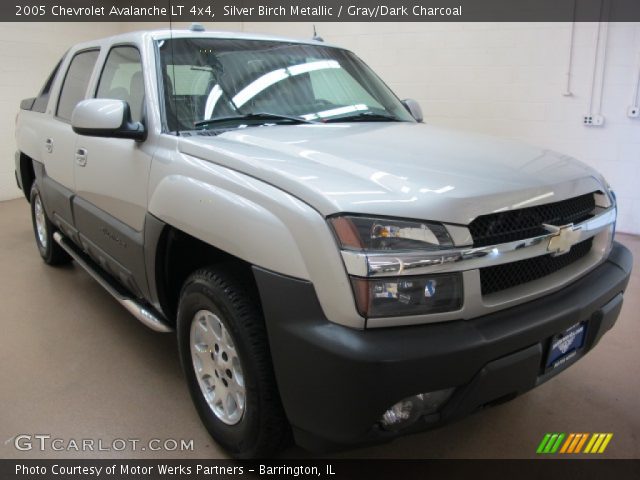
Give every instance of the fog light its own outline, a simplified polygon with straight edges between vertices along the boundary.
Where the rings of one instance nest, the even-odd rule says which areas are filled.
[[[461,309],[463,296],[462,277],[460,273],[450,273],[425,276],[390,277],[378,278],[363,278],[355,277],[351,278],[358,310],[362,316],[368,318],[439,313]]]
[[[397,431],[408,426],[413,423],[419,418],[422,411],[422,400],[420,395],[415,395],[417,396],[410,397],[395,404],[383,414],[380,422],[383,428],[387,430]]]
[[[384,413],[380,420],[380,424],[383,429],[391,431],[399,431],[411,425],[422,416],[429,415],[437,412],[440,408],[450,397],[455,389],[451,388],[417,395],[409,397],[395,404]]]

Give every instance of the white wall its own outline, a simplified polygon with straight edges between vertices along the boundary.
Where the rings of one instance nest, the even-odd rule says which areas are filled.
[[[640,119],[630,119],[625,116],[640,65],[640,23],[609,24],[602,109],[606,124],[602,127],[584,127],[581,123],[583,114],[587,113],[591,85],[597,23],[576,24],[571,83],[572,97],[563,96],[567,67],[570,27],[569,23],[326,23],[317,25],[319,34],[328,42],[350,48],[374,68],[400,97],[413,97],[421,103],[428,123],[512,137],[569,154],[588,163],[603,172],[618,194],[620,209],[618,229],[640,235]],[[302,37],[311,37],[312,24],[244,23],[244,30]]]
[[[317,30],[327,41],[352,49],[376,70],[400,97],[414,97],[421,103],[428,123],[512,137],[570,154],[592,165],[604,173],[617,192],[620,206],[618,230],[640,234],[640,160],[640,119],[628,119],[626,113],[640,61],[640,23],[609,24],[602,111],[606,119],[603,127],[583,127],[581,117],[586,112],[590,94],[597,24],[576,24],[570,97],[563,97],[570,27],[567,23],[490,23],[322,23]],[[0,68],[0,193],[0,200],[19,196],[13,177],[13,123],[19,100],[34,95],[61,54],[72,44],[82,40],[137,29],[168,27],[166,23],[76,24],[4,24],[0,32],[0,52],[5,60]],[[206,26],[212,28],[271,33],[286,36],[311,37],[312,25],[304,23],[218,23]]]

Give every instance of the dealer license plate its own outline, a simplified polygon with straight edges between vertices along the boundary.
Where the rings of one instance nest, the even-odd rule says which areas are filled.
[[[555,369],[565,364],[575,357],[583,346],[584,342],[586,327],[586,322],[582,322],[573,325],[563,332],[556,335],[552,338],[547,360],[546,367],[547,371]]]

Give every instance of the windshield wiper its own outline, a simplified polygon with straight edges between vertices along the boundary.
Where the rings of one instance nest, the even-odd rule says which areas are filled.
[[[396,122],[403,121],[398,118],[392,115],[367,111],[360,112],[346,115],[338,117],[331,118],[327,118],[323,120],[325,123],[336,122],[352,122],[365,121],[363,122],[372,121],[392,121]]]
[[[272,113],[260,112],[258,113],[250,113],[242,115],[213,118],[196,122],[194,123],[195,127],[205,127],[217,124],[229,123],[247,121],[263,121],[262,124],[269,123],[270,120],[274,122],[284,122],[296,124],[305,124],[318,123],[313,121],[305,119],[301,117],[283,115]]]

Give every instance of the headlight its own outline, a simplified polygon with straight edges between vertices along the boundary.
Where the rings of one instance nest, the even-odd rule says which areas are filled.
[[[365,278],[356,276],[350,277],[358,311],[365,318],[431,314],[459,310],[462,306],[463,293],[462,288],[462,276],[459,272],[450,274],[438,274],[418,276],[404,276]],[[430,252],[453,247],[453,242],[445,226],[435,222],[349,215],[330,217],[329,222],[342,249],[361,252],[365,255],[387,252],[400,257],[407,252]]]
[[[352,284],[359,313],[366,318],[428,314],[459,310],[462,306],[463,291],[461,274],[459,272],[448,274],[438,274],[422,276],[392,277],[377,278],[373,279],[367,278],[351,277]]]
[[[354,216],[337,216],[329,220],[340,243],[342,249],[374,251],[394,251],[427,249],[432,250],[452,246],[452,241],[444,225],[432,222],[377,218]]]

